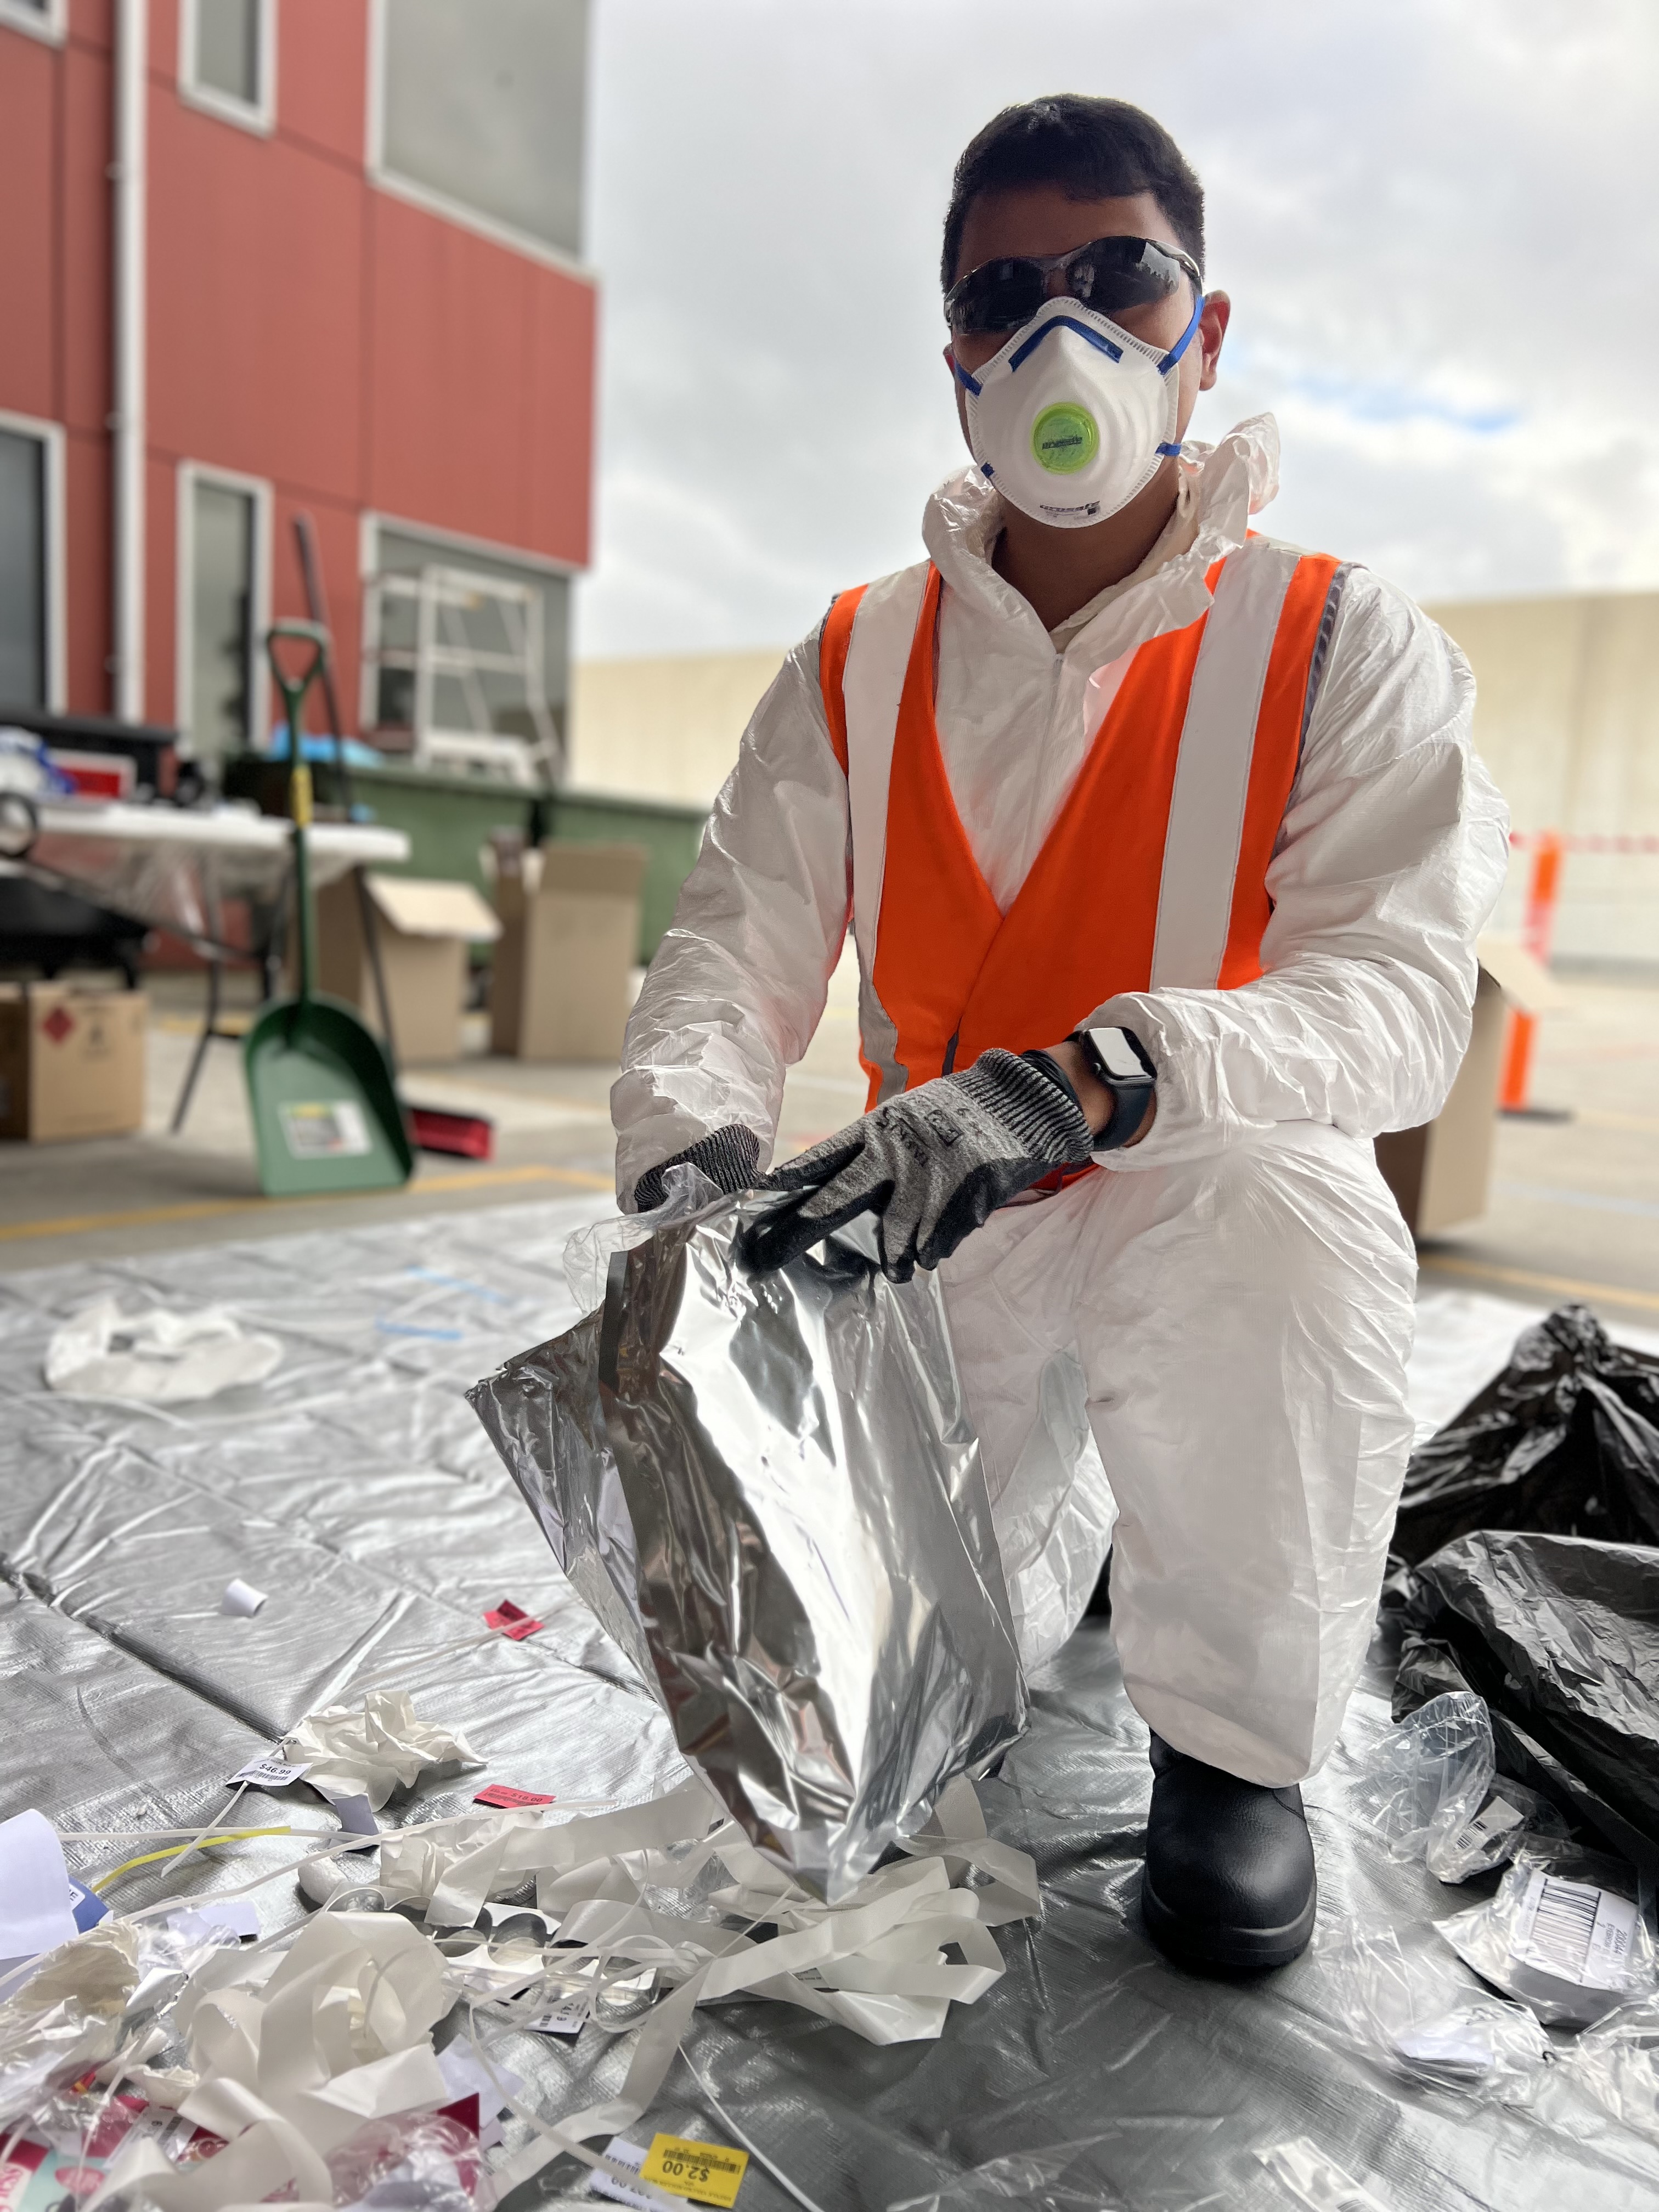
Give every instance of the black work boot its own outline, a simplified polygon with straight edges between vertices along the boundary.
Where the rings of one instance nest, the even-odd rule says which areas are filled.
[[[1226,1976],[1248,1974],[1287,1965],[1305,1948],[1314,1928],[1316,1902],[1316,1863],[1298,1787],[1275,1790],[1243,1780],[1173,1749],[1154,1733],[1150,1739],[1154,1779],[1141,1897],[1143,1918],[1152,1940],[1173,1960],[1194,1972]]]

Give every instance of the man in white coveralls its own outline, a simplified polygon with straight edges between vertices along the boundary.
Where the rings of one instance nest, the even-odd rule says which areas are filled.
[[[665,1166],[690,1160],[732,1192],[759,1182],[771,1154],[785,1073],[812,1036],[849,921],[856,939],[867,1113],[765,1180],[797,1194],[761,1226],[757,1262],[781,1265],[861,1211],[873,1211],[889,1273],[937,1266],[984,1462],[1024,1660],[1036,1666],[1075,1628],[1110,1544],[1112,1620],[1128,1695],[1151,1728],[1154,1780],[1142,1898],[1148,1931],[1172,1957],[1223,1974],[1283,1965],[1304,1948],[1315,1921],[1315,1864],[1297,1784],[1326,1758],[1365,1651],[1411,1436],[1403,1375],[1413,1331],[1413,1252],[1370,1141],[1437,1113],[1468,1042],[1474,944],[1506,866],[1505,810],[1469,746],[1474,684],[1462,654],[1408,599],[1365,569],[1249,532],[1276,488],[1277,429],[1260,416],[1211,446],[1182,442],[1199,392],[1213,384],[1231,303],[1204,287],[1203,192],[1160,125],[1123,102],[1066,95],[1005,111],[957,164],[943,244],[947,356],[972,464],[935,491],[924,513],[926,562],[839,597],[761,701],[630,1022],[613,1105],[624,1205],[660,1203]]]

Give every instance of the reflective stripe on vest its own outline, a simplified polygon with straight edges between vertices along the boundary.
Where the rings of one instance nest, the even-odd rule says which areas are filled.
[[[1261,974],[1260,945],[1273,908],[1265,880],[1296,769],[1338,562],[1255,538],[1209,571],[1213,603],[1196,622],[1146,641],[1100,678],[1105,715],[1035,862],[1006,915],[999,910],[975,860],[949,787],[934,720],[935,639],[941,581],[926,563],[837,600],[825,624],[820,661],[832,741],[848,774],[853,852],[853,920],[860,954],[861,1057],[871,1080],[870,1102],[972,1060],[994,1044],[1018,1051],[1056,1042],[1115,993],[1153,988],[1235,988]]]

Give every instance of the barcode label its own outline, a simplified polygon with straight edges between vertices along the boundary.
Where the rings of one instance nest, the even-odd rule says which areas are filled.
[[[371,1139],[361,1108],[352,1100],[325,1102],[289,1102],[278,1106],[279,1117],[290,1153],[299,1158],[361,1156],[371,1151]]]
[[[593,2169],[589,2172],[586,2185],[587,2192],[635,2209],[635,2212],[652,2212],[653,2199],[642,2191],[635,2191],[603,2171]],[[647,2157],[647,2149],[618,2136],[612,2138],[605,2147],[604,2155],[612,2163],[638,2172]]]
[[[1513,1959],[1583,1988],[1619,1992],[1627,1987],[1635,1931],[1636,1905],[1601,1888],[1534,1871],[1529,1876],[1516,1921],[1510,1953]]]
[[[1495,1797],[1468,1826],[1458,1839],[1461,1845],[1473,1841],[1483,1844],[1492,1837],[1507,1832],[1522,1825],[1524,1816],[1519,1809],[1501,1798]]]

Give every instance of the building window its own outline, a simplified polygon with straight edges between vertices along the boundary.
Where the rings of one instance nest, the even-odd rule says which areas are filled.
[[[362,714],[364,726],[386,738],[406,732],[416,756],[434,765],[500,769],[553,777],[562,769],[568,678],[569,586],[567,575],[457,542],[382,522],[371,527],[366,593]]]
[[[439,206],[573,257],[580,253],[583,131],[586,72],[587,0],[375,0],[371,165],[382,179]]]
[[[271,128],[275,109],[276,0],[180,0],[180,91],[186,100],[226,119],[263,132]]]
[[[67,0],[0,0],[0,26],[15,28],[53,43],[62,42],[66,32]]]
[[[214,770],[230,755],[258,744],[264,732],[259,659],[264,621],[264,547],[269,495],[264,485],[187,467],[181,471],[178,717],[191,756]]]
[[[5,708],[58,709],[62,706],[62,433],[57,427],[0,415],[0,714]]]

